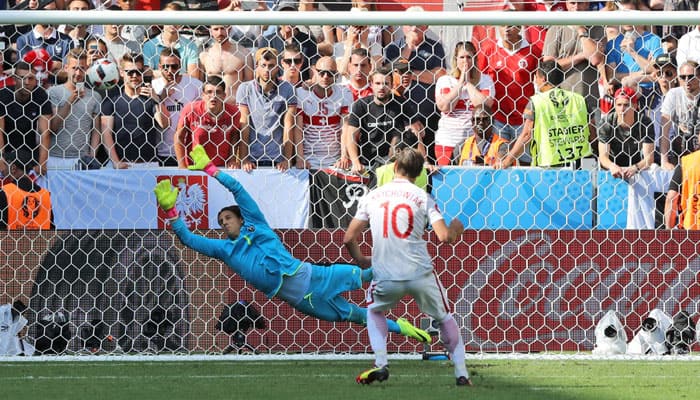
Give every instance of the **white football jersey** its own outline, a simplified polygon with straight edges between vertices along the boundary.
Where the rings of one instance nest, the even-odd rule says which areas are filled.
[[[311,168],[317,169],[331,166],[340,158],[341,152],[340,140],[342,131],[343,118],[348,115],[353,101],[352,94],[346,87],[334,84],[332,93],[324,98],[319,98],[313,91],[301,88],[297,89],[298,107],[301,111],[304,124],[303,131],[304,158],[310,163]]]
[[[432,196],[406,179],[395,179],[392,182],[373,190],[360,200],[356,215],[357,220],[369,221],[373,240],[372,255],[373,276],[375,280],[410,280],[431,272],[433,268],[432,259],[429,255],[423,235],[428,222],[432,224],[443,218]]]

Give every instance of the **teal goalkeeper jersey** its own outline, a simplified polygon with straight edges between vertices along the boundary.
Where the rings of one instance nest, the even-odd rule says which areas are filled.
[[[223,261],[235,272],[251,285],[264,292],[267,297],[272,298],[279,292],[284,276],[293,276],[302,265],[301,261],[293,257],[286,249],[274,231],[270,228],[258,206],[249,194],[237,180],[220,171],[215,178],[228,189],[233,195],[240,208],[244,222],[238,238],[234,240],[227,239],[213,239],[193,234],[179,217],[172,224],[173,230],[178,237],[186,246],[206,255]]]

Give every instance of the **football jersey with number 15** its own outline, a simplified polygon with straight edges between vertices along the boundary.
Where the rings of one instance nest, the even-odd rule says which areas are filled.
[[[391,182],[370,192],[360,200],[356,215],[357,220],[369,221],[373,242],[372,261],[374,280],[410,280],[431,272],[433,267],[423,235],[428,222],[432,224],[443,218],[433,198],[424,190],[404,179],[396,179]]]

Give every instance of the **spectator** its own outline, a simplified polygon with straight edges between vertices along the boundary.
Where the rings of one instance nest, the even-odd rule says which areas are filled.
[[[188,75],[181,74],[181,61],[179,52],[175,49],[167,48],[161,52],[159,61],[160,77],[152,82],[153,89],[159,96],[170,116],[170,125],[162,131],[162,138],[159,142],[156,150],[159,166],[178,166],[175,150],[175,134],[182,108],[200,98],[201,94],[202,82]]]
[[[119,62],[125,54],[136,54],[141,52],[141,47],[139,43],[133,40],[126,39],[120,35],[121,27],[120,25],[112,24],[104,25],[103,34],[101,37],[105,42],[107,47],[109,58],[115,62]]]
[[[62,65],[60,62],[54,62],[46,49],[42,48],[36,48],[38,49],[33,49],[26,53],[22,60],[30,65],[37,78],[37,86],[47,89],[56,82]]]
[[[651,79],[645,80],[639,77],[649,75],[652,71],[653,60],[663,53],[660,37],[645,30],[645,26],[622,25],[620,34],[614,39],[606,44],[606,75],[608,79],[608,91],[614,80],[621,82],[623,86],[632,86],[635,79],[640,83],[642,95],[646,96],[650,91],[652,87]],[[620,10],[629,11],[638,10],[638,4],[633,0],[620,0]]]
[[[73,42],[74,48],[87,48],[87,41],[95,36],[90,35],[87,25],[62,25],[58,30],[68,36]],[[67,4],[67,10],[75,12],[87,11],[93,8],[91,4],[88,0],[70,0]]]
[[[36,184],[28,175],[35,163],[32,153],[23,149],[6,152],[5,157],[9,174],[8,178],[0,189],[0,230],[13,230],[17,229],[38,230],[53,229],[53,217],[51,209],[51,200],[50,193]]]
[[[225,96],[225,82],[218,76],[207,76],[202,88],[202,100],[196,100],[186,105],[182,110],[175,135],[175,152],[177,156],[177,165],[181,168],[186,168],[192,164],[186,154],[195,146],[199,144],[203,146],[214,165],[229,168],[240,168],[240,163],[237,157],[241,143],[240,130],[240,117],[238,109],[234,104],[224,102]]]
[[[146,65],[154,70],[158,69],[158,64],[161,52],[166,48],[176,48],[180,54],[182,62],[181,72],[198,79],[200,78],[199,61],[199,50],[196,44],[190,40],[179,36],[180,25],[164,25],[160,34],[153,38],[143,43],[143,55]],[[177,3],[169,3],[165,6],[164,11],[179,11],[183,8]]]
[[[509,142],[501,137],[493,131],[492,109],[486,104],[482,104],[474,107],[472,112],[471,123],[473,127],[474,134],[465,141],[459,153],[459,160],[458,165],[463,166],[494,166],[508,153]]]
[[[314,82],[309,89],[297,88],[298,112],[296,119],[296,131],[299,136],[293,141],[297,144],[296,157],[296,168],[302,168],[321,169],[335,165],[340,168],[347,169],[351,166],[346,150],[341,144],[343,140],[343,133],[346,128],[349,111],[353,101],[351,92],[344,87],[336,84],[338,73],[336,62],[332,57],[320,57],[316,64]]]
[[[597,103],[599,98],[597,65],[604,64],[605,60],[603,51],[605,43],[605,33],[602,26],[594,26],[589,28],[584,26],[553,26],[548,28],[544,44],[542,60],[555,60],[560,68],[564,73],[564,80],[560,86],[563,89],[570,90],[585,97],[588,109],[592,112],[597,109]],[[566,0],[567,11],[587,11],[589,7],[589,1]]]
[[[120,27],[120,35],[124,40],[136,42],[140,45],[149,38],[149,33],[144,26],[138,25],[124,25]],[[138,0],[117,0],[117,5],[110,6],[107,10],[118,11],[123,11],[136,10],[137,6]],[[116,58],[117,62],[122,58]]]
[[[133,56],[125,54],[120,63],[121,75],[124,82],[123,86],[115,98],[106,98],[102,101],[101,110],[102,114],[101,118],[102,140],[108,152],[113,168],[120,169],[138,167],[150,167],[157,166],[155,155],[156,147],[160,138],[159,128],[166,129],[169,125],[169,114],[166,107],[150,84],[144,84],[143,77],[145,70],[143,56],[139,55]]]
[[[19,57],[23,58],[29,51],[41,48],[46,50],[51,57],[56,69],[60,69],[63,59],[69,50],[75,46],[73,41],[69,36],[59,32],[51,25],[45,24],[36,24],[31,31],[24,34],[17,38],[16,47]]]
[[[294,43],[298,45],[303,56],[304,62],[301,68],[302,74],[302,80],[306,81],[311,78],[310,66],[314,65],[319,56],[317,44],[310,35],[301,31],[297,26],[289,25],[279,25],[277,29],[266,35],[262,38],[262,47],[270,47],[276,50],[278,54],[283,52],[286,44]],[[278,5],[276,10],[281,12],[286,11],[297,11],[298,6],[296,1],[282,0]]]
[[[285,44],[284,51],[282,52],[281,63],[283,72],[282,73],[281,80],[288,82],[296,88],[302,87],[304,83],[302,79],[301,71],[304,61],[304,59],[297,44],[293,43]]]
[[[347,67],[351,57],[353,50],[362,48],[366,50],[372,60],[374,65],[379,65],[383,57],[383,50],[381,33],[384,27],[378,26],[352,25],[338,27],[337,32],[340,34],[338,43],[336,43],[336,53],[339,54],[338,61],[339,70],[344,76],[347,72]],[[368,11],[367,8],[352,7],[350,11]]]
[[[50,138],[42,138],[42,142],[50,142],[49,155],[47,166],[48,170],[61,169],[74,169],[78,167],[80,159],[94,159],[96,150],[100,142],[99,120],[102,95],[85,86],[85,77],[87,66],[87,55],[81,48],[74,48],[68,54],[63,69],[67,78],[64,84],[51,87],[47,92],[53,108],[54,115],[51,121],[51,131],[55,134],[45,133]]]
[[[602,168],[610,171],[613,177],[621,179],[628,180],[641,171],[648,169],[653,164],[654,142],[653,124],[647,116],[640,112],[638,105],[638,96],[634,89],[627,87],[616,90],[615,97],[615,111],[609,114],[600,130],[598,146],[599,150],[599,161]]]
[[[44,140],[49,139],[50,120],[52,116],[51,104],[45,90],[37,85],[36,75],[29,64],[19,61],[15,66],[13,78],[15,82],[14,88],[6,88],[0,89],[0,152],[23,150],[30,152],[36,162],[33,168],[35,173],[41,175],[45,173],[50,142]],[[42,142],[38,142],[38,138],[42,138]]]
[[[700,149],[697,149],[693,152],[681,157],[679,164],[675,169],[667,193],[664,215],[666,229],[680,228],[690,230],[700,230]],[[696,143],[699,141],[696,135]]]
[[[700,25],[697,25],[694,29],[685,34],[679,39],[676,54],[676,59],[679,64],[682,64],[688,61],[700,62]]]
[[[664,169],[673,170],[681,157],[695,150],[694,145],[698,123],[698,103],[700,99],[700,69],[695,62],[687,61],[678,68],[678,76],[681,87],[670,89],[664,99],[661,108],[661,120],[662,134],[660,140],[661,164]],[[671,137],[671,127],[675,127],[676,137]]]
[[[397,43],[390,44],[385,50],[385,58],[389,61],[395,61],[401,58],[407,60],[413,75],[413,84],[402,94],[408,101],[414,104],[423,120],[425,128],[425,137],[421,139],[429,148],[427,157],[430,161],[434,156],[434,144],[435,134],[440,116],[435,103],[435,84],[440,77],[446,74],[445,52],[441,42],[426,37],[427,25],[407,25],[403,26],[404,38]],[[422,6],[409,7],[406,12],[423,12]]]
[[[32,25],[16,24],[0,26],[0,36],[8,37],[11,43],[16,43],[20,36],[32,31]],[[46,4],[40,9],[41,4],[40,0],[17,0],[14,7],[7,7],[17,10],[53,10],[57,9],[56,2],[51,1]],[[61,10],[63,7],[59,7]]]
[[[693,11],[697,10],[700,5],[697,0],[664,0],[664,11]],[[675,37],[678,38],[682,37],[684,34],[688,32],[688,27],[686,26],[679,25],[677,26],[664,27],[666,33]]]
[[[654,124],[655,138],[655,163],[661,165],[660,156],[660,139],[662,135],[662,113],[661,109],[663,101],[670,89],[678,87],[677,68],[675,61],[669,54],[662,54],[654,60],[655,84],[650,95],[644,98],[645,104],[639,106],[641,111],[646,110],[647,114]],[[675,127],[671,123],[669,137],[676,137]]]
[[[500,40],[492,43],[488,42],[481,46],[477,64],[480,70],[489,75],[495,83],[495,95],[496,105],[494,111],[494,127],[501,137],[510,141],[514,141],[520,136],[523,129],[523,113],[530,97],[536,92],[532,83],[538,60],[538,54],[530,44],[521,34],[521,26],[499,26]],[[527,150],[520,159],[520,163],[526,165],[532,161],[530,155]]]
[[[561,167],[570,165],[577,166],[580,159],[591,154],[591,144],[595,136],[595,129],[593,124],[589,119],[589,115],[583,96],[573,92],[561,89],[557,86],[563,81],[563,74],[554,61],[544,61],[539,63],[535,76],[535,80],[539,93],[533,96],[525,109],[523,117],[525,121],[522,134],[518,138],[508,153],[497,167],[506,168],[512,165],[519,155],[524,151],[524,147],[533,141],[530,147],[532,151],[532,165],[544,167]]]
[[[226,85],[226,102],[235,103],[236,96],[236,92],[241,83],[253,79],[253,63],[252,56],[249,50],[233,41],[229,38],[229,27],[221,25],[213,25],[208,28],[212,40],[211,40],[208,47],[199,55],[199,60],[205,75],[218,75],[222,76]]]
[[[247,172],[259,166],[274,166],[279,170],[283,171],[288,169],[294,147],[291,140],[294,136],[295,117],[297,112],[297,101],[293,86],[289,83],[278,79],[278,53],[275,49],[267,47],[256,50],[255,57],[256,66],[255,73],[255,80],[242,83],[237,93],[237,100],[241,117],[241,156],[242,168]]]
[[[368,77],[372,70],[372,64],[367,49],[359,48],[351,51],[350,59],[347,65],[347,80],[346,87],[352,92],[354,102],[360,98],[372,95],[372,89],[368,81]]]
[[[230,27],[230,36],[232,40],[241,46],[250,49],[256,47],[256,44],[259,38],[262,37],[263,29],[262,25],[250,25],[246,26],[240,25],[235,25]],[[269,11],[269,9],[266,1],[262,0],[250,1],[237,1],[219,0],[219,6],[221,11],[235,11],[239,12],[244,11]]]
[[[370,77],[374,95],[362,98],[354,102],[348,121],[348,127],[345,141],[352,164],[351,172],[356,173],[364,172],[366,166],[373,169],[386,163],[389,157],[390,143],[395,136],[401,136],[405,130],[410,130],[418,139],[418,150],[425,154],[425,149],[422,142],[423,134],[423,126],[415,108],[409,103],[403,103],[392,94],[392,71],[386,68],[378,68]]]
[[[476,49],[470,42],[458,42],[455,47],[452,62],[452,70],[450,74],[440,77],[437,82],[435,96],[437,107],[442,112],[435,138],[435,152],[437,165],[443,166],[451,163],[453,153],[455,148],[463,144],[465,140],[473,134],[473,129],[471,124],[472,109],[485,103],[491,106],[495,90],[493,81],[488,75],[482,74],[475,65],[474,60]]]
[[[92,65],[97,60],[105,58],[109,59],[114,62],[109,55],[109,54],[106,42],[101,38],[97,37],[93,37],[87,41],[84,50],[86,50],[87,58],[87,63],[88,67]]]

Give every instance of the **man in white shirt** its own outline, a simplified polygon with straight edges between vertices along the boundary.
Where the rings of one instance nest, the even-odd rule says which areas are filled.
[[[676,60],[679,66],[688,61],[700,62],[700,24],[696,28],[685,34],[679,39],[676,54]]]
[[[406,295],[412,295],[421,310],[438,322],[442,341],[455,367],[456,385],[461,386],[472,386],[465,364],[464,344],[445,291],[435,273],[423,234],[427,223],[431,224],[439,240],[445,243],[454,243],[465,229],[458,219],[453,220],[448,227],[433,198],[424,190],[413,184],[423,169],[425,157],[416,149],[408,148],[397,153],[395,164],[395,177],[393,181],[372,191],[360,200],[356,216],[351,222],[344,238],[344,244],[355,261],[363,268],[373,267],[373,279],[367,291],[368,312],[367,324],[371,346],[375,354],[375,366],[357,376],[356,381],[361,384],[387,380],[389,376],[386,343],[388,329],[385,312],[389,310]],[[371,228],[373,244],[371,257],[362,254],[357,239],[369,224]]]
[[[673,170],[678,163],[680,157],[695,150],[691,142],[697,137],[695,133],[700,117],[698,107],[700,100],[700,67],[694,61],[687,61],[678,68],[678,75],[679,87],[670,89],[664,98],[661,108],[661,122],[662,134],[659,142],[661,157],[661,165],[664,169]],[[671,137],[671,131],[672,125],[677,133],[676,137]]]

